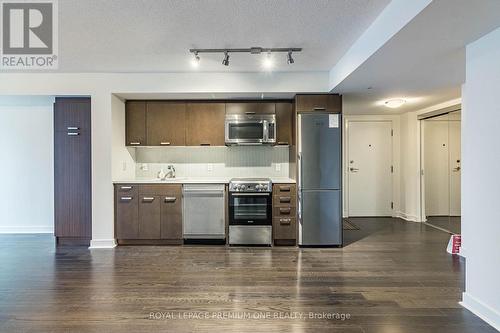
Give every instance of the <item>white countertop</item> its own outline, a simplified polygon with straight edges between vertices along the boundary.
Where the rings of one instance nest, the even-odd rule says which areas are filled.
[[[177,177],[179,178],[163,180],[157,179],[146,179],[138,178],[132,179],[116,180],[112,182],[115,184],[227,184],[232,177]],[[270,177],[271,181],[274,183],[295,183],[296,181],[292,179],[288,178],[281,178],[283,177],[276,178]]]

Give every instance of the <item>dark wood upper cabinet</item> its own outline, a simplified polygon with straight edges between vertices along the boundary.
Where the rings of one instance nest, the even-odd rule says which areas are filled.
[[[336,113],[342,113],[342,99],[340,95],[336,94],[320,94],[318,95],[296,95],[295,99],[295,103],[297,112],[315,112],[313,111]]]
[[[127,101],[126,104],[126,146],[137,146],[146,145],[146,102],[142,101]]]
[[[91,103],[90,98],[56,98],[54,106],[54,204],[55,233],[57,244],[74,244],[89,245],[91,236],[92,218],[92,210],[91,201],[92,197],[91,174]]]
[[[288,102],[276,103],[276,114],[277,132],[277,136],[276,145],[293,145],[293,112],[292,103]]]
[[[147,128],[147,146],[184,146],[186,142],[185,138],[186,116],[186,103],[180,102],[151,101],[147,103],[146,130]]]
[[[245,114],[249,115],[256,114],[275,114],[275,103],[273,102],[226,102],[226,114]]]
[[[186,135],[186,142],[188,146],[224,146],[225,144],[224,126],[225,116],[225,103],[187,103],[187,110]]]

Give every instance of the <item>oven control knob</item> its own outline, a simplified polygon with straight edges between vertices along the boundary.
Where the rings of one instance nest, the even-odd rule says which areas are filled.
[[[239,188],[242,192],[243,191],[246,189],[246,186],[244,185],[240,185]]]
[[[263,191],[267,191],[268,190],[268,186],[266,185],[261,185],[261,190]]]

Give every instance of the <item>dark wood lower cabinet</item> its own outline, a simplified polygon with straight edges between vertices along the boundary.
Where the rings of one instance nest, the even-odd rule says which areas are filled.
[[[182,244],[182,190],[181,185],[147,185],[117,184],[115,187],[115,234],[119,244]]]
[[[92,225],[91,189],[91,98],[56,98],[54,105],[54,217],[56,241],[58,245],[90,245]]]
[[[275,245],[295,245],[297,237],[296,208],[296,184],[273,184],[273,239]]]

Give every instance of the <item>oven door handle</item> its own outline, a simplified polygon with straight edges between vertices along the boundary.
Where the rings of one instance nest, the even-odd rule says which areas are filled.
[[[236,193],[232,192],[231,195],[236,196],[268,196],[271,194],[267,192],[249,193]]]

